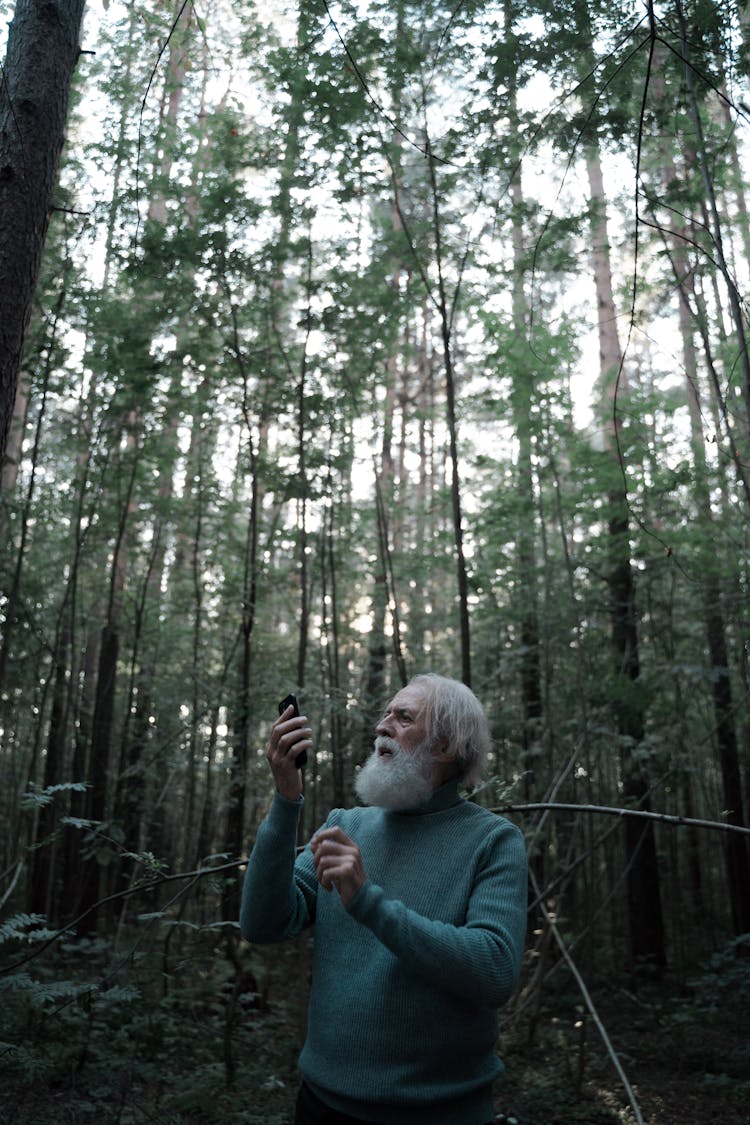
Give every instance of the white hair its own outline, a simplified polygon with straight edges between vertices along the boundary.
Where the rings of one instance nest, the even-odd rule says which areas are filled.
[[[433,673],[425,673],[414,676],[410,683],[424,690],[426,702],[426,725],[428,736],[434,741],[445,740],[447,750],[458,764],[460,777],[470,788],[477,785],[485,768],[491,745],[489,725],[481,704],[471,689],[460,681]]]

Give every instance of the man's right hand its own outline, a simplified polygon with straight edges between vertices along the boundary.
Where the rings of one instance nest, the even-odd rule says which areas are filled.
[[[279,794],[289,800],[294,801],[299,799],[303,789],[301,770],[296,766],[296,759],[302,752],[312,750],[312,732],[305,715],[293,716],[294,707],[290,705],[275,722],[265,751]]]

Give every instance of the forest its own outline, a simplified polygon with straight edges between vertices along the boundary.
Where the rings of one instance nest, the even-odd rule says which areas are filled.
[[[750,580],[750,10],[738,0],[143,0],[0,0],[0,790],[0,1121],[5,1125],[286,1125],[291,1119],[310,965],[310,939],[265,949],[242,941],[237,922],[241,875],[273,792],[264,746],[281,697],[296,691],[313,723],[315,746],[305,774],[304,841],[336,806],[347,806],[385,701],[414,674],[429,669],[467,682],[485,706],[494,738],[490,773],[473,799],[515,821],[526,837],[530,876],[528,936],[521,987],[503,1012],[496,1120],[517,1125],[741,1125],[750,1121]]]

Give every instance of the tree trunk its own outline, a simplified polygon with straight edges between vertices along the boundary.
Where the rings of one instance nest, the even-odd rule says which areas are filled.
[[[597,298],[600,353],[600,375],[609,417],[605,427],[608,453],[612,462],[612,483],[608,489],[609,579],[612,648],[615,662],[615,705],[623,795],[626,801],[641,809],[650,809],[648,775],[637,754],[644,734],[643,702],[639,682],[639,663],[635,587],[630,555],[628,496],[620,464],[619,433],[616,421],[618,382],[622,391],[622,354],[617,331],[606,217],[606,206],[598,144],[596,140],[587,148],[587,168],[591,195],[593,267]],[[644,826],[631,816],[624,824],[631,953],[635,967],[647,965],[659,973],[666,963],[658,865],[653,824],[648,820]]]
[[[21,462],[24,431],[27,423],[29,400],[29,375],[27,370],[21,370],[18,380],[12,416],[5,452],[5,459],[0,467],[0,494],[7,497],[12,493],[15,487]],[[5,537],[7,525],[7,515],[4,509],[0,513],[0,536]]]
[[[133,494],[139,463],[140,451],[132,435],[129,439],[132,460],[125,496],[123,500],[110,569],[110,590],[106,621],[102,629],[101,634],[92,723],[89,767],[90,785],[88,811],[89,818],[97,824],[107,820],[110,775],[121,629],[120,614],[127,554],[127,533],[129,520],[133,513]],[[84,933],[96,932],[98,919],[96,906],[100,892],[100,865],[95,851],[88,863],[83,883],[81,910],[89,912],[82,926]],[[130,419],[132,431],[137,430],[137,419]]]
[[[397,360],[400,340],[398,319],[394,316],[389,352],[386,365],[379,465],[375,467],[376,519],[380,565],[373,578],[371,602],[371,626],[368,642],[367,666],[364,677],[361,706],[360,755],[365,758],[372,749],[373,730],[385,702],[387,645],[385,632],[389,598],[387,551],[387,530],[382,523],[383,507],[393,508],[395,466],[393,454],[393,437],[396,402]],[[390,214],[393,233],[401,233],[402,227],[399,197],[401,192],[400,171],[400,140],[394,136],[393,141],[392,184],[393,194]],[[395,254],[390,265],[388,284],[391,292],[397,297],[404,267],[399,255]]]
[[[540,660],[536,534],[536,504],[534,488],[532,450],[532,408],[536,362],[528,343],[531,318],[525,288],[525,263],[523,222],[524,202],[520,161],[511,180],[513,271],[512,309],[514,338],[518,342],[513,359],[511,404],[518,449],[516,496],[518,504],[516,571],[517,604],[521,622],[521,688],[523,768],[526,799],[533,800],[540,796],[537,774],[543,710]],[[519,143],[519,129],[516,102],[516,75],[513,61],[509,78],[508,109],[513,142]],[[512,42],[513,13],[510,2],[506,0],[504,17],[506,34]],[[537,871],[539,886],[545,883],[541,872]]]
[[[466,686],[471,686],[471,656],[468,575],[465,556],[460,471],[459,472],[456,400],[456,379],[453,358],[452,339],[452,315],[448,307],[444,274],[438,187],[434,157],[428,153],[428,162],[433,209],[433,216],[438,287],[438,305],[445,370],[446,408],[451,466],[451,501],[457,573],[461,677]]]
[[[735,709],[730,672],[721,583],[716,570],[715,533],[703,432],[702,412],[698,394],[698,374],[692,339],[691,292],[690,275],[680,233],[673,230],[673,263],[680,288],[680,323],[683,339],[687,397],[691,424],[691,443],[695,468],[695,487],[701,533],[701,593],[707,644],[710,659],[716,738],[727,821],[740,827],[746,826],[738,745],[735,727]],[[735,933],[740,934],[750,931],[750,868],[746,841],[740,833],[729,833],[726,842],[726,857],[729,892]]]
[[[106,820],[109,771],[119,651],[119,629],[113,621],[102,628],[92,731],[90,766],[89,818],[100,824]],[[97,904],[99,900],[101,871],[96,849],[86,866],[80,906],[81,912],[88,911],[87,916],[82,924],[82,932],[89,934],[94,933],[97,927]]]
[[[258,474],[258,451],[253,444],[253,435],[248,434],[251,496],[245,543],[243,593],[240,626],[240,651],[239,682],[233,714],[232,752],[229,764],[229,786],[225,851],[232,856],[241,856],[244,845],[244,831],[251,708],[251,671],[253,656],[253,634],[255,622],[257,595],[258,528],[260,493]],[[225,920],[235,919],[238,915],[241,880],[237,877],[228,880],[222,899],[222,912]]]
[[[729,308],[734,330],[734,341],[737,351],[737,364],[742,376],[742,385],[745,415],[743,444],[745,459],[750,451],[750,348],[745,329],[745,316],[742,305],[742,299],[724,254],[722,218],[715,191],[711,162],[708,155],[700,109],[695,88],[695,76],[690,57],[689,38],[681,0],[676,3],[681,40],[681,53],[684,65],[684,76],[688,107],[695,132],[695,160],[702,179],[708,220],[706,228],[710,233],[712,241],[712,257],[725,282],[729,303]]]
[[[329,465],[328,493],[332,501],[324,513],[324,523],[321,542],[321,613],[324,630],[324,654],[328,684],[333,792],[332,801],[334,807],[342,807],[346,801],[344,778],[344,763],[342,714],[345,710],[345,696],[342,691],[339,631],[339,611],[337,585],[336,518],[339,510],[333,502],[334,491],[333,472]]]
[[[686,230],[673,213],[664,237],[668,247],[680,299],[678,308],[694,470],[694,486],[700,532],[699,544],[701,601],[710,662],[717,749],[728,821],[740,827],[746,826],[739,751],[735,726],[735,708],[729,663],[727,636],[723,607],[723,590],[716,549],[717,534],[712,506],[710,481],[699,387],[699,375],[694,336],[697,325],[703,339],[708,367],[712,368],[704,315],[700,308],[696,316],[694,274],[686,248],[697,241],[696,231]],[[729,833],[725,844],[729,894],[735,933],[740,934],[750,930],[750,865],[746,841],[740,833]],[[663,48],[655,54],[654,89],[658,100],[667,103],[663,73]],[[662,150],[659,154],[664,186],[668,189],[674,185],[677,175],[671,153]],[[697,163],[706,177],[710,178],[703,154],[700,158],[690,146],[688,150],[688,169]],[[692,82],[688,86],[693,122],[700,119]],[[715,201],[711,180],[710,199]]]
[[[41,454],[43,431],[47,408],[47,398],[54,365],[54,354],[57,341],[57,335],[66,294],[64,285],[57,299],[44,368],[42,395],[36,422],[31,460],[31,473],[26,495],[21,513],[19,542],[10,587],[5,593],[7,600],[5,608],[5,625],[0,642],[0,698],[9,696],[6,690],[6,674],[13,644],[13,636],[17,621],[18,605],[21,594],[23,569],[27,564],[26,554],[30,531],[30,523],[33,519],[33,503],[36,486],[37,470]]]
[[[78,58],[84,0],[17,0],[14,17],[10,26],[0,94],[0,332],[0,466],[4,461],[8,434],[14,407],[25,333],[38,278],[65,132],[70,85]]]
[[[44,914],[50,924],[55,924],[57,919],[53,912],[55,901],[54,888],[57,865],[58,843],[53,837],[59,822],[59,807],[54,799],[39,810],[35,839],[35,849],[31,854],[30,895],[29,912]],[[67,628],[61,628],[55,646],[53,666],[54,672],[53,694],[45,759],[43,785],[45,789],[64,781],[64,769],[68,708],[67,658],[70,646],[70,636]]]

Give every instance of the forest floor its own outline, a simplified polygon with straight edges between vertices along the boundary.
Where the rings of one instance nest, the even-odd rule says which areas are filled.
[[[0,977],[0,1125],[290,1125],[297,1084],[296,1060],[303,1032],[310,944],[299,942],[273,951],[242,948],[239,977],[213,936],[197,932],[144,954],[142,946],[119,956],[104,942],[73,942]],[[731,949],[712,959],[695,979],[667,980],[633,990],[624,979],[592,990],[595,1007],[637,1101],[644,1125],[750,1125],[750,960]],[[504,1015],[500,1047],[508,1068],[496,1091],[497,1121],[512,1125],[632,1125],[637,1119],[594,1021],[561,968],[543,989],[511,1004]]]

